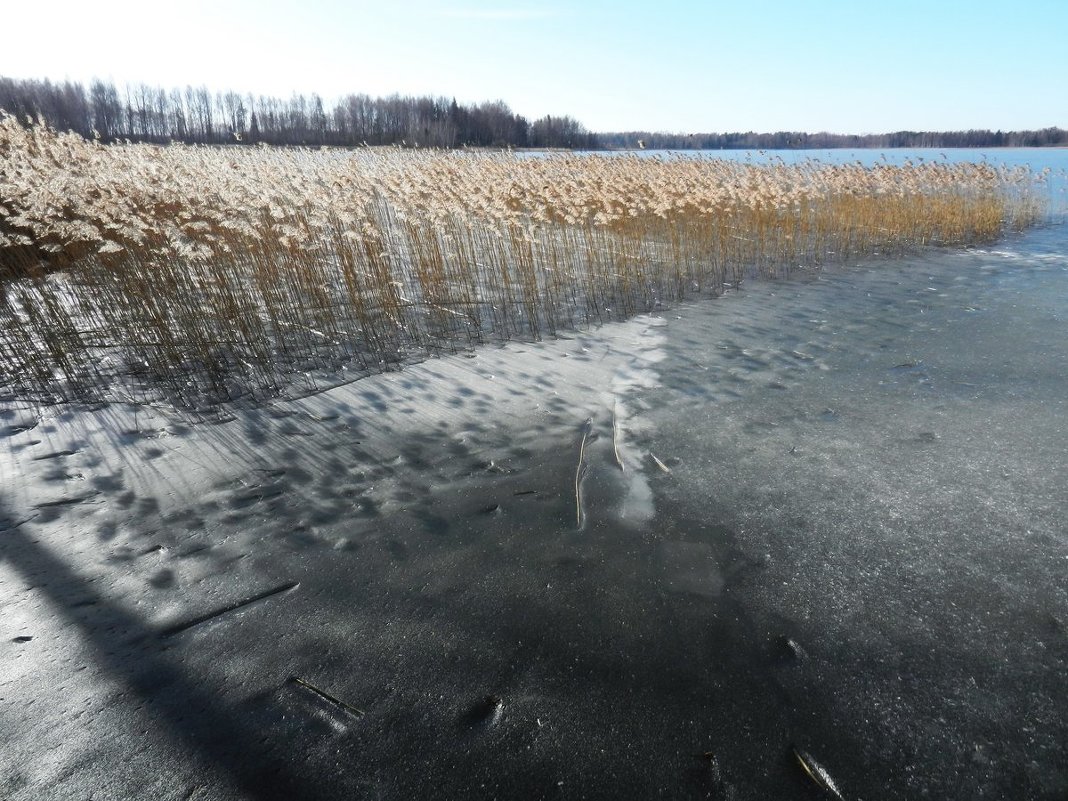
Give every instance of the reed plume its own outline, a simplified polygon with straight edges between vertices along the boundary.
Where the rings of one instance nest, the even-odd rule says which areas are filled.
[[[1041,213],[1032,173],[980,164],[832,165],[817,162],[756,164],[686,158],[384,149],[327,150],[102,144],[0,117],[0,386],[23,395],[45,399],[164,393],[183,403],[281,391],[296,382],[337,381],[492,339],[532,338],[624,317],[699,293],[714,295],[747,276],[780,276],[793,267],[911,251],[923,246],[981,243],[1033,222]]]

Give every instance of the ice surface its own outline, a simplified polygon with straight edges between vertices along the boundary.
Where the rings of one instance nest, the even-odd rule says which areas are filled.
[[[797,765],[795,746],[819,762],[847,799],[1063,798],[1068,789],[1068,526],[1068,415],[1068,230],[1040,229],[990,248],[804,274],[564,339],[478,350],[207,423],[146,407],[0,409],[0,797],[21,801],[85,797],[185,799],[272,798],[816,798],[819,792]]]

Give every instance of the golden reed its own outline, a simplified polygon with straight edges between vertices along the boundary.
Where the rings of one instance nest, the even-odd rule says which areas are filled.
[[[130,144],[106,146],[0,116],[0,387],[43,399],[161,390],[184,403],[253,391],[267,395],[314,370],[367,372],[492,338],[534,337],[645,311],[694,293],[713,293],[749,275],[779,275],[793,267],[907,252],[926,245],[962,245],[986,241],[1035,221],[1041,211],[1029,170],[1006,170],[983,164],[830,165],[816,161],[758,164],[696,158],[383,149],[323,150]]]

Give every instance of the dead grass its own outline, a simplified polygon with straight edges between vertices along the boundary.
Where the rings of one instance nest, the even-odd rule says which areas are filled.
[[[26,129],[5,115],[0,129],[0,385],[34,398],[99,397],[119,386],[169,394],[184,402],[249,393],[271,394],[314,371],[372,371],[490,339],[535,338],[648,310],[695,293],[715,293],[749,275],[778,276],[792,267],[907,252],[923,246],[981,243],[1034,221],[1040,212],[1029,171],[930,163],[896,166],[750,164],[703,159],[584,155],[525,156],[502,153],[381,150],[331,151],[136,145],[104,146],[37,126]]]

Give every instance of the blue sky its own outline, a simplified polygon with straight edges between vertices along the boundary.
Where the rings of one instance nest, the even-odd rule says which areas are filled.
[[[446,95],[464,102],[501,99],[523,115],[571,114],[593,130],[881,132],[900,129],[1033,128],[1068,125],[1068,0],[1017,0],[1013,3],[900,0],[894,3],[736,0],[732,2],[507,0],[402,0],[375,2],[332,0],[182,0],[165,4],[146,0],[0,0],[0,15],[7,33],[0,55],[0,74],[12,77],[143,82],[168,87],[190,84],[264,94],[319,93],[328,101],[348,92]]]

